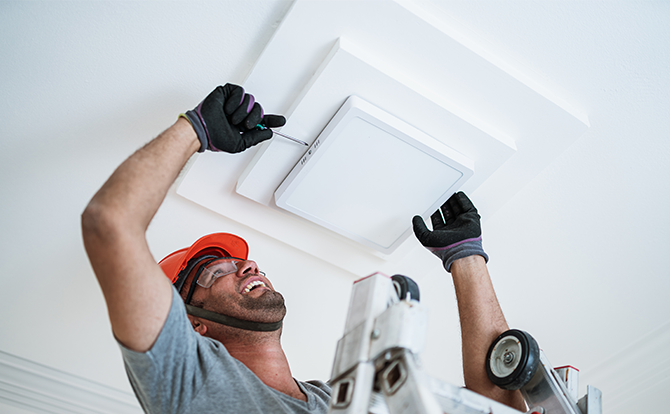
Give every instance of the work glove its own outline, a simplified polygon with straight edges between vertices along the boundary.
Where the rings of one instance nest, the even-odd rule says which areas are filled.
[[[192,125],[200,141],[201,146],[198,152],[202,152],[206,150],[233,153],[242,152],[248,148],[272,137],[273,133],[269,128],[283,126],[287,120],[281,115],[264,115],[262,107],[254,99],[253,95],[246,94],[241,86],[228,83],[224,86],[219,86],[206,97],[196,108],[180,115],[186,118]]]
[[[449,273],[454,260],[474,255],[481,255],[488,263],[488,256],[482,248],[480,217],[477,210],[468,197],[462,192],[458,192],[450,197],[431,217],[433,231],[429,231],[420,215],[413,218],[413,227],[415,235],[422,245],[442,260],[445,268]]]

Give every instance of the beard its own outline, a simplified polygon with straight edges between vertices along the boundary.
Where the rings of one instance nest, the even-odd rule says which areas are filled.
[[[268,290],[257,298],[247,297],[232,297],[221,298],[215,306],[209,307],[209,310],[229,316],[248,321],[268,323],[274,323],[282,320],[286,313],[286,309],[284,297],[279,292]]]
[[[278,311],[282,310],[285,311],[285,302],[283,296],[278,292],[267,290],[259,298],[243,297],[239,303],[241,307],[247,310],[253,311],[257,310]]]

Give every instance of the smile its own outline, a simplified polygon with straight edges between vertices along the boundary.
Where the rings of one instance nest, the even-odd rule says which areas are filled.
[[[259,280],[255,280],[251,282],[244,288],[243,293],[248,293],[255,288],[259,286],[266,287],[267,287],[263,281]]]

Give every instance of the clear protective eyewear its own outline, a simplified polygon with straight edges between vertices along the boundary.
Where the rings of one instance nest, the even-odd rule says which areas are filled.
[[[219,278],[238,271],[238,264],[244,262],[243,260],[229,259],[225,259],[221,260],[216,260],[205,267],[202,271],[197,280],[197,284],[204,288],[209,288]],[[265,272],[259,272],[260,275],[265,276]]]

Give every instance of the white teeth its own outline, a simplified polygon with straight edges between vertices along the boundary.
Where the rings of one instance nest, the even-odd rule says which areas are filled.
[[[261,286],[266,287],[265,283],[259,280],[257,280],[252,282],[244,288],[244,293],[247,293],[255,287],[257,286]]]

